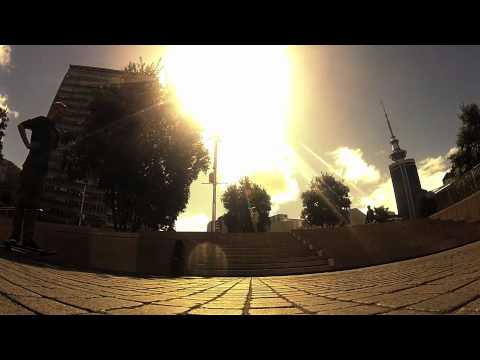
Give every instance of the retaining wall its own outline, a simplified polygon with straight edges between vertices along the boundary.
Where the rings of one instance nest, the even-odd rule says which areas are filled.
[[[480,239],[480,222],[468,223],[452,221],[428,220],[423,219],[379,224],[370,224],[332,229],[296,230],[292,233],[300,240],[304,241],[316,249],[324,251],[326,256],[335,260],[334,268],[338,270],[375,265],[423,256],[460,246]]]
[[[464,199],[459,202],[444,209],[429,217],[432,219],[445,220],[453,220],[476,221],[480,221],[480,191]]]

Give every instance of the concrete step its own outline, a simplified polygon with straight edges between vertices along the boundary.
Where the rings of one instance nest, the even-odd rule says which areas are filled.
[[[216,263],[202,263],[193,265],[194,268],[199,269],[245,269],[282,268],[304,267],[320,265],[328,265],[328,259],[315,259],[313,260],[296,261],[284,262],[250,262],[241,262],[220,264]]]
[[[229,262],[244,261],[261,263],[278,262],[304,261],[311,260],[328,259],[322,256],[322,257],[315,255],[310,255],[305,256],[294,256],[296,257],[288,256],[283,257],[275,256],[247,256],[249,257],[241,256],[231,256],[214,258],[212,261],[218,260],[220,261],[225,259]],[[203,262],[199,259],[199,263]]]
[[[198,253],[194,253],[194,255],[203,256],[223,256],[227,257],[234,256],[243,256],[247,257],[252,256],[265,256],[263,257],[272,256],[283,257],[306,256],[316,254],[316,252],[308,249],[293,249],[295,250],[285,251],[272,250],[266,251],[245,251],[229,250],[225,251],[223,250],[219,250],[214,252],[202,251],[198,251]]]
[[[262,249],[266,250],[271,249],[284,249],[301,248],[305,245],[297,243],[293,243],[295,244],[277,245],[279,246],[273,245],[266,245],[248,246],[244,246],[224,245],[226,246],[207,244],[209,245],[203,245],[204,248],[209,249],[217,249],[215,248],[230,250],[228,249],[242,250],[246,251],[251,250],[258,250]]]
[[[332,270],[332,267],[328,265],[317,265],[315,266],[305,267],[291,268],[267,269],[269,268],[261,269],[233,269],[203,270],[197,269],[199,270],[192,271],[191,275],[196,276],[274,276],[302,274],[318,273]]]

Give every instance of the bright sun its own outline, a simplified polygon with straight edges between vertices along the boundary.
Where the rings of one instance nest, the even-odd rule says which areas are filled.
[[[219,181],[232,183],[247,175],[251,177],[267,188],[272,196],[272,201],[279,203],[292,200],[298,195],[298,186],[293,177],[292,155],[287,143],[287,125],[291,95],[289,51],[288,46],[172,46],[167,49],[165,57],[165,66],[164,81],[173,87],[184,111],[203,127],[205,143],[210,145],[212,136],[216,134],[220,137],[218,163]]]

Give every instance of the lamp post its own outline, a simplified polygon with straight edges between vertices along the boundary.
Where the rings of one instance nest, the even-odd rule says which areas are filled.
[[[213,173],[213,177],[212,181],[213,189],[212,212],[212,232],[216,232],[216,197],[217,175],[217,160],[218,140],[218,136],[214,136],[214,158]]]
[[[216,232],[216,189],[217,185],[221,184],[225,184],[217,182],[217,163],[218,145],[219,139],[218,135],[215,135],[213,139],[214,139],[214,157],[213,170],[209,175],[209,182],[204,184],[212,185],[213,186],[212,207],[212,218],[211,222],[212,226],[211,230],[212,232]]]
[[[83,182],[82,184],[84,185],[82,193],[82,197],[80,211],[78,226],[81,226],[83,215],[84,204],[85,200],[86,190],[88,182]]]

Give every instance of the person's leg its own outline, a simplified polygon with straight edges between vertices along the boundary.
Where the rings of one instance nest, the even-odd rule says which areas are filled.
[[[43,191],[43,187],[44,179],[42,175],[35,174],[32,178],[30,189],[31,190],[30,195],[29,207],[25,209],[24,221],[23,232],[23,245],[27,246],[38,247],[34,241],[35,227],[37,215],[37,212],[40,206],[40,199]]]
[[[9,239],[19,241],[21,237],[22,230],[22,226],[24,218],[25,207],[27,207],[29,198],[27,180],[29,176],[29,172],[25,168],[20,175],[19,187],[17,193],[16,209],[15,214],[12,225],[12,229],[10,234]]]

